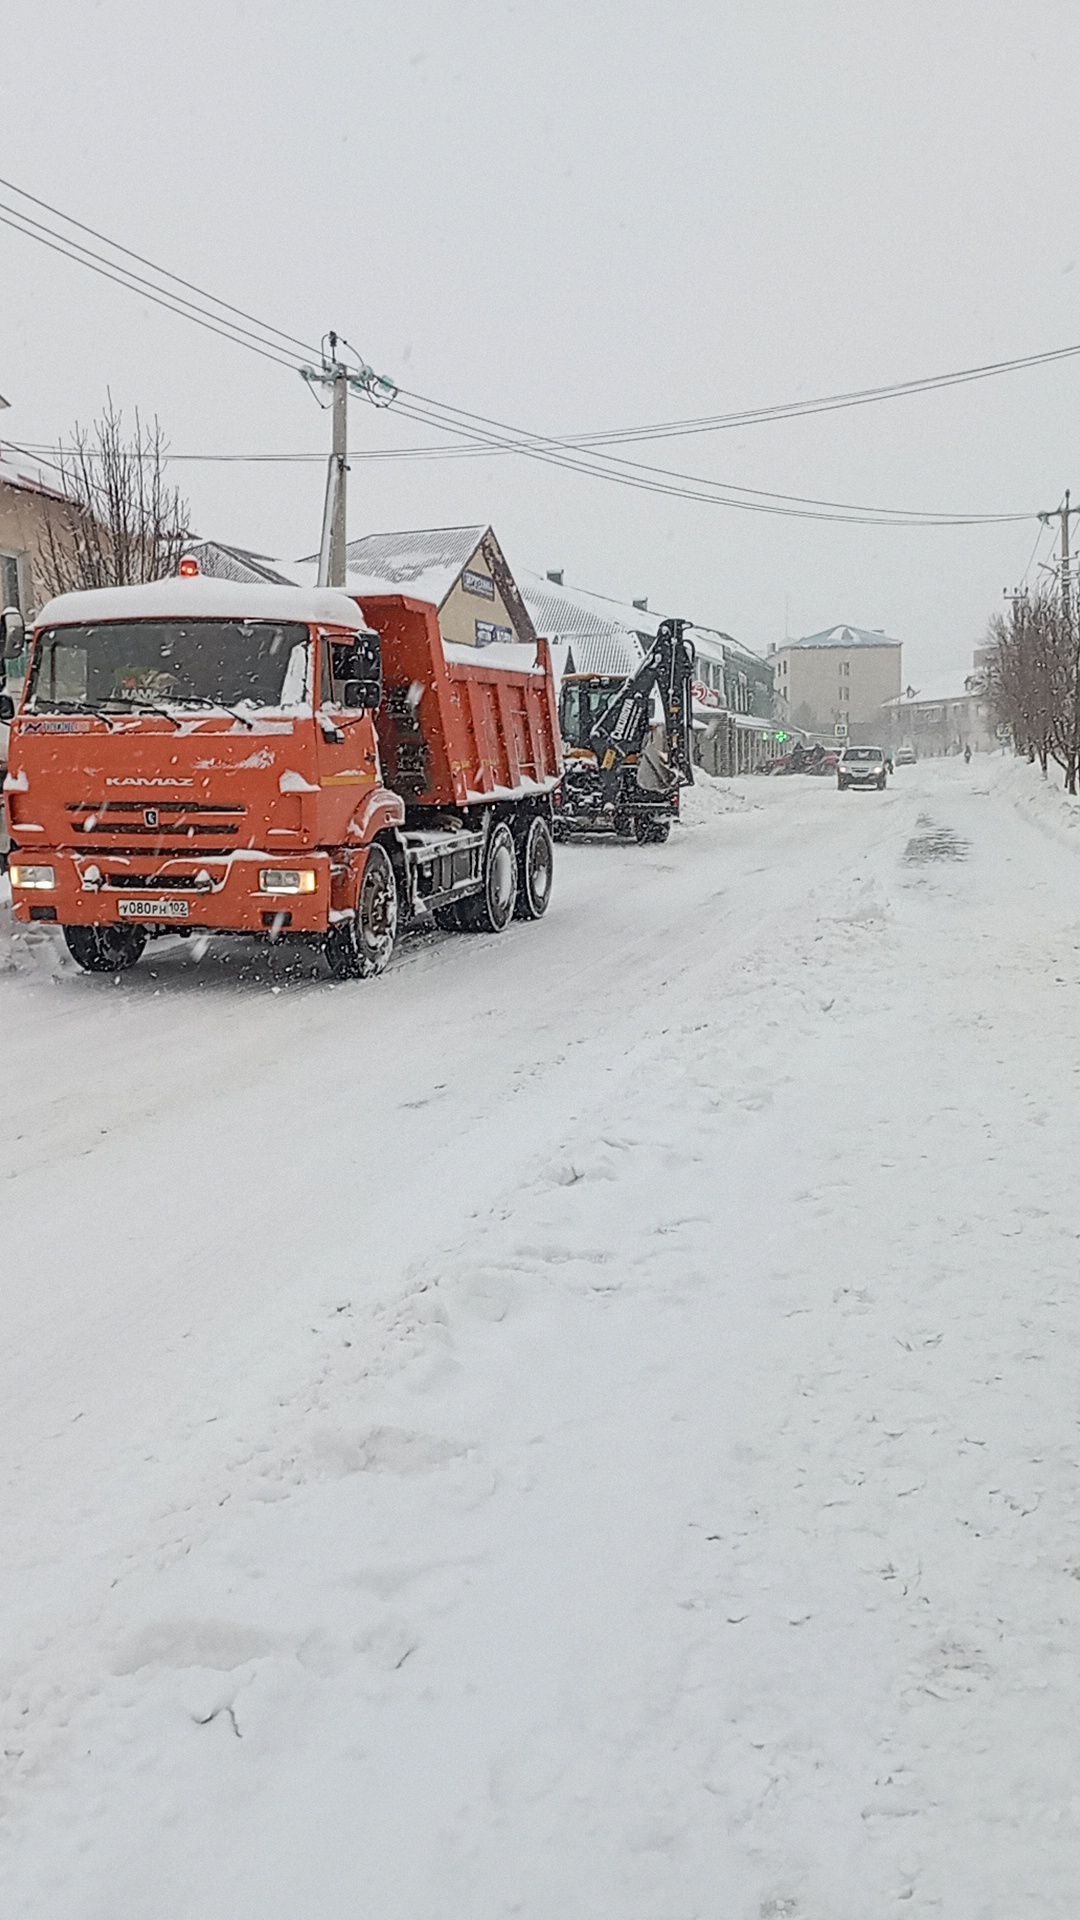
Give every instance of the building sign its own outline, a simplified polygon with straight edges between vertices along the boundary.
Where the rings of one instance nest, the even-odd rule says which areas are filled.
[[[476,646],[482,647],[497,643],[514,643],[514,633],[512,628],[476,619],[475,626]]]
[[[692,699],[695,705],[716,709],[723,709],[723,699],[720,693],[700,680],[694,680],[691,684]]]
[[[465,592],[494,601],[495,595],[495,584],[493,579],[488,575],[467,569],[461,574],[461,583]]]

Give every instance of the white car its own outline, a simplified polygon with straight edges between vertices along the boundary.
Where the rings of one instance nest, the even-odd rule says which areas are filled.
[[[886,753],[882,748],[874,746],[849,746],[844,751],[838,764],[837,773],[838,790],[842,791],[854,787],[885,789],[887,782],[888,763]]]

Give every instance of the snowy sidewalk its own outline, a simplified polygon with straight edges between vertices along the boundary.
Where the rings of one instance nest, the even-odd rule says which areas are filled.
[[[803,782],[746,783],[750,812],[712,817],[637,868],[609,850],[586,850],[569,869],[577,920],[612,937],[555,981],[535,979],[521,1042],[547,1092],[491,1096],[495,1132],[461,1129],[477,1087],[478,1055],[448,1061],[449,1100],[428,1135],[464,1187],[457,1225],[378,1278],[359,1239],[348,1284],[339,1261],[303,1334],[243,1405],[218,1458],[192,1429],[189,1485],[95,1591],[65,1596],[65,1547],[40,1513],[16,1507],[23,1565],[55,1623],[37,1655],[5,1643],[10,1777],[0,1910],[30,1920],[657,1920],[1021,1920],[1072,1916],[1080,1857],[1076,1360],[1080,1339],[1074,1173],[1080,1142],[1080,864],[993,793],[948,767],[914,769],[883,800]],[[452,988],[448,967],[421,956],[397,994]],[[336,1191],[357,1147],[339,1129],[321,1142]],[[84,1567],[99,1582],[109,1513],[93,1510]],[[614,875],[640,888],[617,938]],[[319,1022],[319,1000],[293,995],[289,1023]],[[482,1188],[477,1153],[501,1154],[505,1177]],[[437,1164],[403,1168],[402,1207]],[[134,1136],[155,1152],[176,1139],[155,1121]],[[656,932],[639,927],[645,877],[655,890]],[[146,1498],[127,1458],[119,1492]]]

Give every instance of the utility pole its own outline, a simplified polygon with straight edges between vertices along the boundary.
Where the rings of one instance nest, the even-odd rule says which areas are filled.
[[[332,387],[332,448],[330,472],[332,484],[328,489],[328,500],[332,493],[333,505],[329,528],[329,547],[327,580],[319,583],[341,588],[345,586],[346,568],[345,554],[346,538],[348,376],[346,368],[336,360],[336,337],[332,332],[328,338],[333,362]]]
[[[1067,622],[1071,622],[1073,611],[1072,562],[1070,529],[1071,509],[1071,490],[1066,489],[1061,507],[1054,513],[1041,513],[1037,516],[1043,525],[1049,525],[1056,517],[1060,523],[1059,583],[1061,606]]]
[[[346,583],[346,517],[348,454],[348,399],[350,392],[367,397],[374,405],[387,406],[397,397],[397,388],[361,361],[353,369],[338,356],[339,337],[333,330],[327,334],[320,369],[302,368],[302,376],[311,388],[330,388],[332,415],[332,450],[329,458],[318,568],[318,585],[343,589]]]

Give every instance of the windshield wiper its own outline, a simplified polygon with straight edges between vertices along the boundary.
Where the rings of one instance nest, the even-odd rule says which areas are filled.
[[[107,713],[97,707],[91,707],[82,702],[54,700],[43,706],[38,705],[35,698],[27,704],[26,713],[46,715],[53,713],[82,714],[101,719],[110,731],[115,730],[114,725]]]
[[[251,731],[255,730],[253,721],[236,708],[221,700],[210,697],[185,694],[177,697],[177,704],[213,709],[227,713]]]
[[[106,718],[106,710],[113,712],[125,712],[147,714],[166,718],[179,728],[181,722],[167,709],[155,704],[132,700],[116,698],[98,703],[95,707],[82,709]]]

